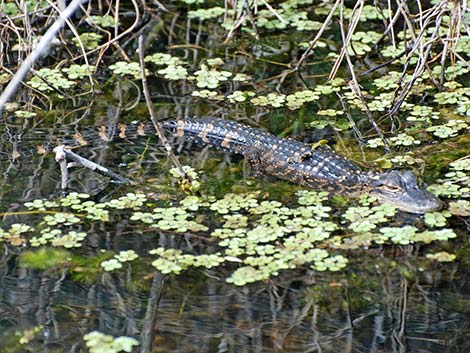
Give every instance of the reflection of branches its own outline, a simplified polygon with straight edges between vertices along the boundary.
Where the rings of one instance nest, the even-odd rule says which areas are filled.
[[[153,351],[152,346],[155,337],[158,305],[162,296],[163,289],[164,283],[164,276],[158,272],[153,272],[153,279],[148,298],[147,306],[140,335],[141,353],[147,353]]]
[[[461,329],[466,320],[464,313],[453,312],[451,308],[441,308],[438,315],[432,310],[417,310],[424,301],[433,307],[442,299],[442,295],[427,296],[397,271],[376,274],[358,273],[366,279],[357,287],[357,281],[346,296],[345,288],[330,286],[332,279],[328,275],[316,276],[312,285],[312,277],[274,280],[268,285],[262,283],[243,288],[234,288],[217,279],[194,282],[195,272],[176,278],[167,279],[157,272],[142,277],[140,266],[128,265],[128,270],[102,275],[99,284],[78,285],[63,275],[66,271],[41,273],[25,270],[7,269],[11,260],[1,262],[0,310],[2,317],[0,324],[8,322],[23,323],[20,329],[43,324],[49,336],[43,344],[62,344],[66,346],[79,343],[82,335],[93,330],[119,335],[140,336],[140,352],[151,352],[157,342],[161,350],[168,352],[195,351],[208,352],[215,344],[229,352],[257,351],[270,352],[294,351],[299,352],[363,352],[380,350],[402,352],[413,344],[439,345],[444,343],[429,336],[436,324],[442,338],[452,338],[455,342],[466,338],[467,332]],[[159,243],[166,246],[174,244],[170,237],[162,237]],[[116,230],[106,229],[106,234],[115,234]],[[345,306],[350,296],[350,310]],[[442,324],[452,319],[452,325]],[[136,289],[148,286],[148,290]],[[377,285],[383,279],[383,286]]]

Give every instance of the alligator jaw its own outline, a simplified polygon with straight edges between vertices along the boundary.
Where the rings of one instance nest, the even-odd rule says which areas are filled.
[[[419,187],[417,183],[416,178],[410,171],[395,171],[391,170],[382,174],[376,174],[371,180],[372,187],[370,193],[378,198],[379,202],[391,204],[401,211],[418,214],[439,210],[443,205],[442,201],[424,189]]]

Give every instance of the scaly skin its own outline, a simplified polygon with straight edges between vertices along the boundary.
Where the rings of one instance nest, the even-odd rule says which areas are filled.
[[[222,119],[210,118],[177,120],[163,122],[164,129],[174,132],[176,136],[188,138],[227,151],[241,154],[249,159],[256,173],[262,172],[288,181],[309,187],[322,188],[355,195],[360,194],[368,194],[376,196],[380,202],[389,203],[404,211],[412,213],[421,213],[437,210],[442,206],[441,201],[425,190],[419,187],[415,177],[410,171],[388,171],[383,173],[369,172],[364,172],[351,162],[325,148],[313,149],[309,146],[298,141],[278,138],[274,135],[259,129],[251,128],[242,124]]]

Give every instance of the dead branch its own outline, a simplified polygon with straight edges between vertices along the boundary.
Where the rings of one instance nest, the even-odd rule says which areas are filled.
[[[147,80],[145,72],[145,68],[143,42],[143,36],[140,34],[138,42],[139,53],[139,58],[141,69],[143,90],[152,123],[159,138],[163,145],[168,156],[172,161],[175,166],[178,170],[181,177],[188,178],[175,154],[173,152],[171,145],[168,141],[164,133],[160,123],[158,122],[154,111],[152,105],[153,104],[151,100],[150,95],[148,88]]]

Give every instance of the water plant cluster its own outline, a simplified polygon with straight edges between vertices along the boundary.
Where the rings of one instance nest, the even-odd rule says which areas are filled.
[[[427,63],[427,69],[417,76],[410,70],[400,70],[401,65],[417,66],[422,58],[420,51],[406,46],[417,39],[410,30],[395,30],[386,37],[380,30],[381,23],[392,18],[390,10],[367,5],[358,8],[334,7],[333,3],[287,0],[268,6],[264,1],[256,1],[256,16],[236,19],[246,5],[239,1],[232,10],[203,0],[175,1],[176,9],[184,8],[189,28],[197,22],[197,32],[219,33],[214,28],[222,28],[228,39],[237,28],[245,40],[229,56],[215,50],[204,56],[188,55],[186,46],[149,53],[144,57],[147,76],[156,78],[181,96],[187,95],[188,102],[211,103],[262,115],[271,112],[297,112],[307,128],[323,128],[330,126],[337,130],[356,128],[365,121],[365,112],[379,115],[384,114],[399,102],[400,116],[381,119],[392,133],[377,137],[370,134],[364,140],[368,151],[388,146],[398,150],[398,155],[381,157],[382,167],[422,165],[426,162],[411,151],[430,142],[462,137],[470,131],[470,88],[465,86],[465,78],[469,71],[465,61],[470,55],[468,33],[462,29],[453,43],[452,65],[444,66],[437,60]],[[333,252],[367,245],[427,243],[455,238],[457,233],[446,226],[451,215],[467,215],[469,190],[467,159],[454,161],[443,179],[429,189],[437,195],[454,198],[447,210],[427,214],[424,218],[425,230],[412,226],[389,226],[397,211],[389,205],[372,206],[373,199],[365,198],[340,212],[334,211],[325,193],[310,191],[298,192],[297,206],[287,206],[277,200],[261,199],[260,194],[229,194],[219,199],[197,193],[201,187],[195,172],[187,191],[194,194],[165,206],[152,201],[143,194],[133,193],[105,202],[95,202],[86,195],[73,193],[57,201],[36,200],[25,204],[27,208],[45,213],[37,225],[15,224],[0,231],[0,240],[14,246],[79,248],[87,241],[88,233],[82,225],[115,220],[123,211],[130,212],[129,221],[159,232],[204,234],[218,245],[218,251],[210,254],[186,254],[177,249],[156,248],[144,255],[154,257],[152,265],[163,273],[178,273],[191,267],[216,267],[228,261],[241,264],[227,279],[239,285],[276,276],[280,271],[306,265],[316,271],[341,269],[348,263],[344,254]],[[56,67],[38,69],[27,84],[41,92],[77,93],[90,87],[86,82],[96,80],[92,75],[103,69],[97,64],[62,63]],[[371,75],[360,94],[351,82],[339,77],[334,69],[346,54],[354,58],[356,67],[365,69],[362,60],[366,58],[375,62],[391,59],[391,69]],[[103,45],[105,28],[118,27],[123,23],[119,16],[88,16],[89,29],[74,37],[73,45],[92,52]],[[141,80],[142,71],[137,55],[112,60],[106,69],[114,75],[113,80]],[[423,43],[435,41],[436,33],[444,37],[452,24],[450,17],[452,7],[442,7],[439,27],[428,26],[417,29]],[[115,271],[138,260],[142,254],[132,249],[124,249],[100,263],[104,271]],[[342,42],[328,39],[338,35],[334,22],[325,22],[329,17],[358,24],[358,28],[350,33],[347,48],[342,48]],[[294,68],[288,61],[292,46],[314,52],[312,64]],[[279,29],[293,35],[290,41],[260,41],[255,45],[252,38],[278,36]],[[17,116],[26,118],[42,112],[29,108],[17,111]],[[21,10],[9,3],[0,5],[5,14],[12,15]],[[313,41],[306,41],[305,33],[326,31]],[[209,214],[216,215],[217,226],[200,220]],[[254,65],[237,65],[248,54]],[[260,70],[260,65],[272,64],[272,72]],[[292,84],[290,79],[297,71],[302,79]],[[428,48],[432,55],[439,55],[440,46]],[[11,74],[1,72],[1,82],[7,82]],[[399,99],[398,93],[410,86],[408,93]],[[332,69],[328,80],[323,68]],[[278,80],[284,84],[273,86]]]
[[[107,335],[97,331],[93,331],[83,336],[90,353],[116,353],[124,351],[125,352],[132,352],[134,347],[139,345],[137,340],[131,337],[121,336],[116,338],[110,335]]]

